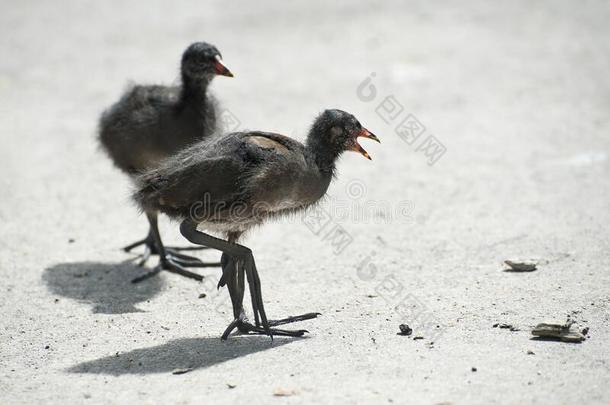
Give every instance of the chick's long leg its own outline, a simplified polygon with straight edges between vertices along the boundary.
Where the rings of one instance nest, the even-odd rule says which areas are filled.
[[[251,250],[241,245],[231,243],[204,233],[197,230],[197,224],[188,219],[183,221],[180,227],[181,233],[191,242],[197,244],[203,244],[223,252],[223,273],[223,279],[229,290],[233,305],[234,319],[221,336],[225,340],[236,327],[242,332],[249,332],[270,335],[301,336],[308,331],[305,330],[288,330],[273,328],[269,326],[290,323],[317,317],[320,313],[309,313],[304,315],[286,318],[281,320],[268,320],[264,308],[259,277]],[[243,307],[244,285],[244,272],[248,280],[256,324],[252,325],[246,318]],[[226,258],[233,258],[232,263]],[[258,317],[260,314],[260,322]]]
[[[235,320],[238,319],[240,314],[239,309],[240,302],[243,300],[244,291],[243,278],[243,270],[240,275],[240,271],[238,267],[238,262],[226,253],[223,253],[221,259],[223,273],[223,277],[225,278],[232,303]]]
[[[158,227],[157,217],[157,213],[147,213],[147,217],[149,221],[151,234],[153,235],[154,241],[153,246],[156,248],[160,258],[160,263],[152,270],[147,273],[132,280],[132,283],[136,283],[142,281],[160,273],[163,270],[171,272],[199,281],[203,280],[203,276],[185,269],[184,266],[196,267],[197,263],[191,260],[187,260],[188,256],[169,252],[164,246],[161,239]]]
[[[158,216],[156,212],[147,212],[147,218],[149,222],[149,231],[147,237],[131,244],[123,248],[124,252],[129,252],[135,248],[142,245],[144,246],[144,251],[139,257],[138,266],[142,266],[147,262],[151,255],[155,255],[159,254],[159,249],[157,246],[155,234],[155,228],[158,233]],[[194,246],[192,247],[165,247],[165,252],[171,256],[178,263],[187,267],[215,267],[220,265],[220,263],[205,263],[193,256],[186,255],[179,252],[190,250],[197,250],[208,249],[208,246]]]
[[[226,284],[230,294],[233,306],[234,315],[234,319],[226,330],[222,336],[224,340],[234,328],[239,327],[247,322],[243,308],[243,297],[244,293],[243,280],[243,273],[247,271],[253,307],[253,311],[258,323],[259,314],[263,321],[263,328],[268,335],[272,337],[272,332],[269,328],[264,308],[260,286],[253,283],[252,268],[248,259],[253,258],[250,249],[238,244],[234,243],[240,234],[233,233],[229,235],[229,242],[204,233],[197,230],[197,224],[192,221],[187,219],[182,222],[180,230],[184,237],[192,243],[205,245],[223,252],[223,274],[219,283],[219,287]],[[238,278],[240,283],[235,283]]]
[[[243,261],[234,259],[229,255],[223,252],[223,256],[234,266],[228,268],[227,277],[232,278],[233,282],[230,288],[228,288],[231,295],[234,314],[235,319],[245,320],[245,313],[243,310],[243,301],[245,289],[244,278],[245,269],[244,271]],[[239,233],[230,233],[228,236],[228,243],[235,244],[240,235]],[[259,318],[257,309],[253,312],[258,323]],[[225,272],[223,268],[223,278],[225,274]]]
[[[244,267],[242,263],[237,261],[233,270],[227,274],[226,283],[233,303],[234,319],[225,330],[221,339],[226,340],[232,331],[236,328],[242,333],[250,333],[270,335],[270,336],[277,335],[293,337],[299,337],[307,333],[307,330],[289,330],[274,328],[266,328],[259,325],[252,325],[248,320],[242,305],[244,294]],[[282,322],[274,321],[267,321],[271,325],[278,325]],[[311,318],[295,319],[289,322]],[[253,297],[253,302],[256,300]],[[255,312],[256,316],[259,313]]]

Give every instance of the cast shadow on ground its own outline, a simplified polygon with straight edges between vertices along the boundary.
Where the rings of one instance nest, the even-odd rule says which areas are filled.
[[[130,374],[169,373],[176,369],[195,369],[206,368],[230,360],[258,352],[274,348],[293,342],[296,338],[286,338],[276,337],[273,341],[267,336],[232,336],[225,342],[218,337],[186,338],[173,340],[161,345],[125,352],[78,364],[68,369],[69,373],[80,373],[107,374],[116,376]]]
[[[93,305],[93,313],[113,314],[143,312],[134,305],[138,303],[148,300],[160,292],[163,286],[163,277],[155,276],[141,283],[133,284],[131,280],[146,271],[129,261],[118,263],[80,262],[58,264],[45,269],[42,278],[50,290],[55,294]]]

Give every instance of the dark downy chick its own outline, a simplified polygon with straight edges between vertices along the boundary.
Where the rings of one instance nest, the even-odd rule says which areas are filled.
[[[234,319],[222,336],[226,339],[233,329],[237,328],[242,332],[299,336],[305,334],[304,330],[291,331],[271,327],[315,317],[319,314],[312,313],[275,321],[267,319],[263,304],[260,282],[251,249],[237,243],[243,233],[271,218],[295,213],[315,204],[324,196],[335,173],[336,161],[344,151],[357,151],[370,160],[369,154],[357,143],[357,137],[364,137],[378,141],[377,137],[363,127],[353,115],[340,110],[325,110],[315,121],[304,144],[279,134],[257,131],[232,133],[197,143],[165,161],[161,166],[137,177],[139,188],[133,197],[145,212],[164,212],[172,218],[181,220],[181,233],[192,243],[208,246],[223,252],[222,259],[223,274],[219,285],[227,285],[233,305]],[[244,287],[244,273],[249,284],[255,320],[254,325],[246,318],[243,307]],[[222,234],[227,240],[220,239],[203,232],[197,228]],[[181,266],[166,261],[163,265],[180,272]]]
[[[149,86],[135,85],[124,94],[119,101],[102,114],[99,127],[99,139],[103,148],[118,168],[132,177],[158,166],[162,161],[188,146],[210,136],[215,132],[217,124],[217,101],[208,91],[208,86],[216,75],[233,76],[223,63],[220,52],[212,45],[202,42],[197,42],[189,46],[183,54],[181,64],[181,86],[167,86],[153,85]],[[143,244],[146,249],[139,264],[143,265],[150,255],[159,252],[160,237],[158,230],[156,211],[147,211],[150,227],[147,238],[125,247],[125,252]],[[198,259],[178,253],[176,249],[166,249],[166,253],[179,263],[193,267],[204,266]],[[190,272],[183,274],[200,280],[201,276]]]

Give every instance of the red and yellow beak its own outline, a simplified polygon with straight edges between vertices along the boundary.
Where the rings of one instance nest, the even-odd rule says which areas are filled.
[[[233,73],[225,66],[220,56],[216,54],[215,59],[216,59],[214,65],[215,70],[216,74],[230,77],[234,77]]]
[[[370,139],[380,143],[380,141],[377,137],[377,136],[372,133],[368,130],[366,128],[362,127],[362,128],[356,136],[356,139],[354,139],[354,144],[352,148],[350,149],[353,151],[358,152],[363,155],[366,159],[372,160],[370,156],[366,150],[357,142],[357,137],[362,137]]]

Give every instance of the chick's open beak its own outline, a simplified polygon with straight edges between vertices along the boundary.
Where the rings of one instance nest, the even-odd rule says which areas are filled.
[[[215,70],[216,74],[230,77],[234,77],[233,73],[225,66],[220,56],[216,54],[215,59],[216,59],[214,65]]]
[[[380,140],[375,135],[365,128],[363,127],[360,131],[356,136],[356,139],[354,140],[354,144],[351,150],[358,152],[363,155],[366,159],[372,160],[370,156],[366,150],[357,142],[357,137],[362,137],[366,138],[371,139],[379,143],[380,143]]]
[[[371,139],[379,143],[380,143],[380,141],[377,137],[377,136],[370,132],[370,131],[363,127],[360,131],[360,133],[356,136],[361,137],[363,137]]]

